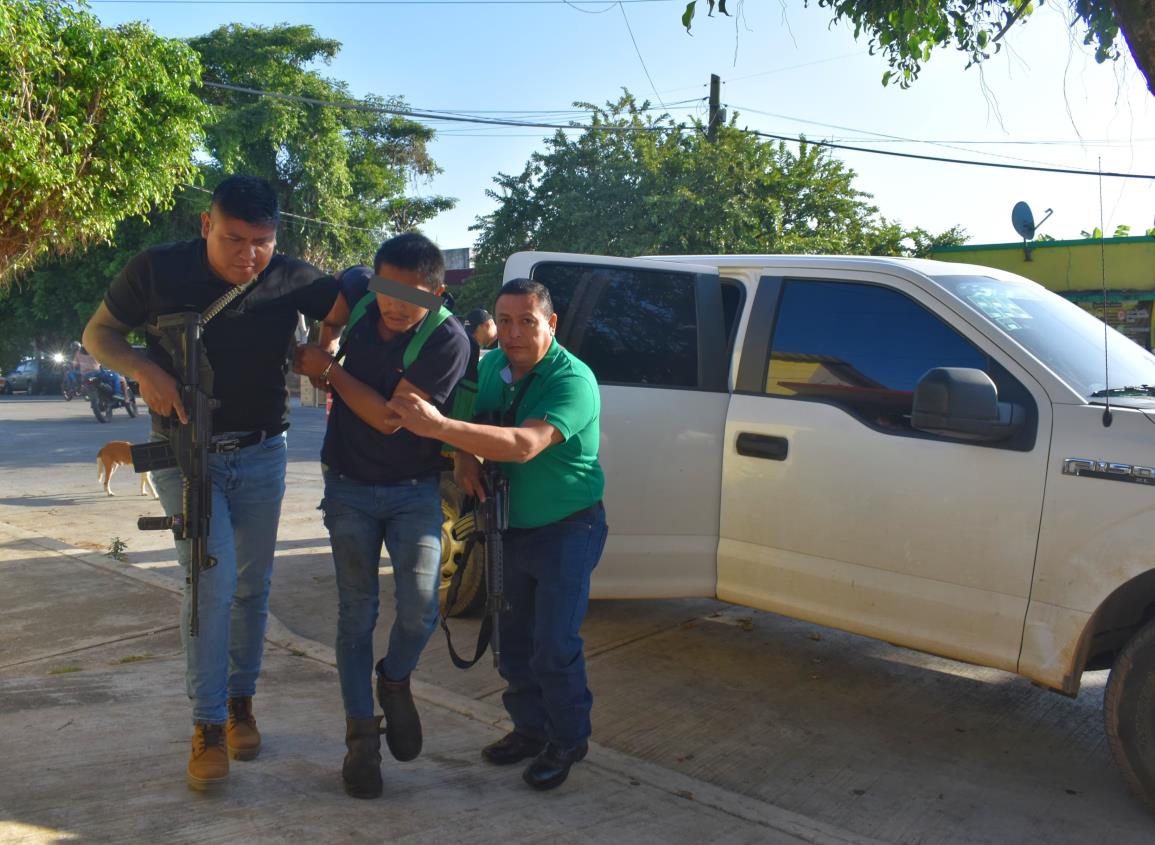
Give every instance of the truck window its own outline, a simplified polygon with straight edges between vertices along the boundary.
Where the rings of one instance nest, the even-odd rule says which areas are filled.
[[[542,263],[533,269],[533,278],[548,287],[559,315],[558,340],[592,369],[601,384],[699,388],[699,337],[695,284],[697,276],[691,273],[583,264]]]
[[[935,366],[979,368],[995,376],[987,356],[929,311],[899,292],[870,284],[812,281],[786,281],[771,337],[764,391],[770,395],[835,403],[873,427],[885,430],[911,431],[909,420],[915,386],[922,375]],[[1010,377],[1000,366],[996,385]]]

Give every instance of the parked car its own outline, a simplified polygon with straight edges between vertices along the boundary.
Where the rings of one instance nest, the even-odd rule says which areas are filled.
[[[19,390],[32,395],[59,393],[61,380],[66,370],[65,366],[55,361],[48,355],[24,360],[4,377],[3,392],[9,395]]]
[[[640,598],[707,596],[861,634],[910,648],[1016,673],[1063,695],[1076,696],[1084,671],[1111,668],[1104,701],[1107,741],[1128,786],[1155,807],[1155,408],[1155,356],[1076,306],[1032,281],[992,268],[910,259],[807,256],[697,256],[642,259],[520,252],[506,262],[505,278],[530,277],[549,287],[559,316],[557,339],[592,368],[601,384],[601,452],[610,535],[591,587],[593,597]]]

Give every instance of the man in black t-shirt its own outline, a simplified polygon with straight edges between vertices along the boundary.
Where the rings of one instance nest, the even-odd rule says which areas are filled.
[[[410,692],[409,677],[437,623],[439,600],[442,513],[439,489],[441,443],[398,428],[386,403],[394,397],[415,395],[444,409],[466,366],[470,347],[461,323],[436,302],[443,290],[444,260],[438,247],[420,234],[405,233],[383,243],[374,260],[375,274],[398,286],[398,296],[368,294],[368,273],[342,273],[342,300],[350,311],[342,364],[323,345],[299,347],[293,366],[304,375],[327,380],[335,395],[321,455],[325,486],[322,508],[332,547],[339,601],[336,653],[346,717],[346,753],[342,773],[347,794],[370,799],[381,795],[380,716],[375,715],[371,678],[376,673],[377,694],[384,712],[386,742],[396,760],[411,760],[421,752],[421,724]],[[373,635],[379,608],[378,574],[383,541],[393,569],[396,611],[387,653],[373,668]],[[429,309],[407,300],[426,300]]]
[[[134,256],[110,285],[102,303],[85,328],[83,341],[99,360],[136,380],[152,414],[154,439],[166,439],[178,424],[188,424],[171,358],[152,333],[148,334],[146,355],[138,355],[127,342],[127,333],[166,314],[193,311],[204,314],[228,292],[240,293],[205,323],[201,342],[213,371],[212,394],[220,406],[212,412],[214,441],[209,458],[213,490],[208,551],[217,564],[199,573],[199,634],[189,637],[187,620],[181,625],[186,651],[186,688],[193,707],[194,732],[186,779],[194,789],[207,789],[227,779],[229,758],[252,759],[259,752],[260,740],[251,706],[261,662],[273,557],[285,483],[287,411],[286,362],[300,314],[329,323],[343,318],[336,281],[305,262],[274,254],[279,213],[276,194],[266,181],[248,176],[230,176],[216,186],[209,211],[202,214],[200,239],[154,247]],[[183,511],[181,471],[174,468],[154,472],[154,481],[167,515]],[[182,567],[189,567],[189,542],[175,542]],[[182,621],[189,617],[187,590],[182,605]]]

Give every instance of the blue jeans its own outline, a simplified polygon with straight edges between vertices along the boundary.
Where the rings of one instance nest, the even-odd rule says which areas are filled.
[[[590,578],[604,547],[607,531],[604,507],[600,505],[567,519],[535,529],[512,529],[504,533],[505,595],[511,608],[501,615],[500,675],[509,683],[502,700],[518,732],[533,738],[549,741],[560,748],[570,748],[590,737],[592,696],[588,687],[580,628],[588,606]]]
[[[225,724],[227,717],[227,698],[253,696],[261,664],[272,569],[282,499],[285,491],[286,437],[283,433],[234,452],[208,456],[213,488],[208,553],[217,559],[214,567],[199,572],[199,636],[188,636],[190,597],[186,584],[181,613],[181,633],[186,653],[186,689],[193,706],[193,723]],[[182,475],[177,467],[154,472],[154,482],[166,515],[182,511]],[[178,540],[176,546],[180,565],[188,572],[190,550],[188,541]]]
[[[387,680],[404,680],[413,670],[438,621],[442,514],[437,476],[388,484],[363,483],[327,470],[322,508],[333,552],[339,603],[336,654],[343,700],[347,718],[366,719],[374,715],[372,680],[374,662],[373,635],[379,611],[378,573],[383,542],[392,565],[395,590],[395,617],[383,666]]]

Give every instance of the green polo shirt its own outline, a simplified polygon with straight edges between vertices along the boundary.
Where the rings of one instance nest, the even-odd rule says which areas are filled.
[[[604,476],[598,460],[600,397],[596,380],[590,368],[558,344],[555,340],[544,357],[524,379],[532,379],[525,388],[513,422],[518,425],[528,419],[544,419],[561,433],[564,441],[550,446],[526,463],[503,463],[501,468],[510,482],[509,525],[514,528],[535,528],[556,522],[601,500],[604,487]],[[524,380],[511,384],[507,358],[501,350],[493,350],[480,359],[476,412],[505,412],[510,408]]]

